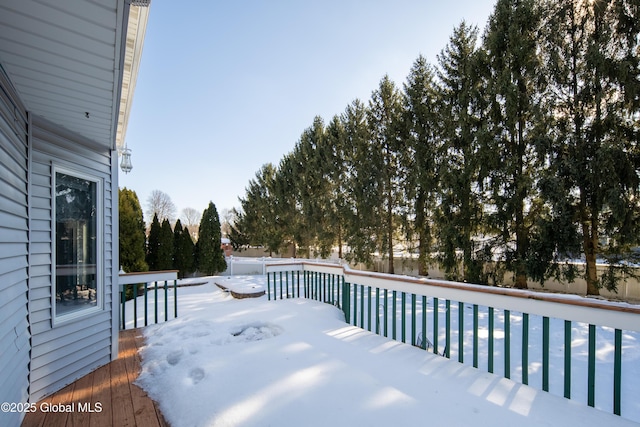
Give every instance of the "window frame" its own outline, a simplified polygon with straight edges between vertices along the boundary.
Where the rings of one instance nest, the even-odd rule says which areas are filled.
[[[63,324],[104,311],[104,302],[105,298],[104,285],[105,280],[104,263],[104,211],[103,207],[104,193],[104,185],[103,178],[68,167],[54,164],[52,168],[51,206],[52,206],[51,222],[52,248],[52,271],[51,304],[52,326]],[[57,251],[58,241],[56,192],[59,174],[68,175],[80,179],[89,181],[95,184],[96,236],[95,242],[96,248],[95,258],[96,270],[95,276],[96,284],[96,304],[88,307],[62,314],[58,314],[56,297],[57,291]]]

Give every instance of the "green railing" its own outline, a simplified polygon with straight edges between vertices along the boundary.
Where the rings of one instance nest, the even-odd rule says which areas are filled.
[[[601,300],[520,290],[356,271],[340,266],[307,262],[266,265],[268,300],[303,297],[335,305],[344,312],[346,322],[364,329],[473,366],[568,398],[581,400],[591,407],[596,406],[596,396],[605,396],[611,411],[621,416],[624,399],[630,400],[638,398],[632,395],[623,396],[623,380],[638,381],[624,376],[623,355],[623,336],[632,333],[631,340],[636,340],[640,331],[640,307],[610,303]],[[599,356],[604,353],[613,353],[613,367],[608,384],[595,382]],[[586,367],[586,373],[576,372],[577,360]],[[629,364],[640,364],[639,358],[630,357]],[[579,353],[574,347],[585,347]],[[636,365],[630,372],[637,372]]]
[[[127,329],[127,324],[132,322],[132,327],[146,326],[151,323],[158,323],[178,316],[177,303],[177,270],[164,271],[125,273],[119,275],[120,295],[120,330]],[[174,313],[170,313],[169,302],[173,298],[172,304]]]

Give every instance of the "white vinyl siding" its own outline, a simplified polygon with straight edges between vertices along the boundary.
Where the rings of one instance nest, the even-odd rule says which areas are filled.
[[[30,302],[32,340],[30,400],[35,401],[63,387],[111,360],[112,354],[112,308],[111,304],[112,276],[112,231],[111,151],[40,118],[33,118],[33,140],[31,202],[32,254],[30,289]],[[55,171],[58,167],[100,180],[102,188],[100,192],[102,209],[100,213],[103,233],[99,250],[102,261],[100,272],[103,291],[100,309],[60,323],[55,321],[53,302],[55,292],[54,263],[54,204],[52,199]]]
[[[0,68],[0,268],[0,349],[0,366],[3,373],[0,377],[0,402],[25,403],[28,397],[29,373],[29,340],[27,295],[28,291],[29,234],[28,227],[28,152],[26,111],[21,105],[2,69]],[[19,425],[22,418],[21,413],[0,413],[0,425]]]

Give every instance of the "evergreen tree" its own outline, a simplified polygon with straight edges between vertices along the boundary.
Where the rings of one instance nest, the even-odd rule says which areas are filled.
[[[162,222],[159,238],[158,253],[158,270],[169,270],[173,269],[174,245],[174,237],[172,229],[168,219],[165,218]]]
[[[373,168],[368,171],[375,186],[375,205],[378,211],[376,216],[378,220],[374,227],[376,233],[377,245],[381,254],[387,253],[388,261],[388,270],[389,274],[394,274],[394,236],[396,229],[394,218],[399,214],[402,197],[400,182],[402,171],[400,161],[401,153],[406,147],[400,136],[400,125],[403,110],[401,100],[401,94],[386,74],[381,81],[378,89],[373,92],[367,112],[367,120],[370,132],[370,152]]]
[[[301,188],[299,176],[305,173],[304,165],[299,164],[299,160],[296,157],[294,150],[283,157],[275,174],[273,181],[273,214],[276,222],[276,226],[282,237],[282,249],[291,246],[293,249],[293,256],[297,258],[299,247],[303,253],[308,255],[308,249],[310,245],[309,234],[306,229],[306,222],[303,216],[300,189]]]
[[[206,275],[212,275],[226,270],[226,262],[221,245],[221,232],[219,216],[216,207],[211,201],[203,213],[199,228],[199,238],[197,243],[198,259],[198,270]]]
[[[617,261],[631,253],[631,246],[637,244],[639,207],[637,194],[640,181],[638,155],[639,55],[640,8],[637,3],[621,0],[606,2],[550,1],[544,3],[547,19],[543,47],[551,87],[547,100],[556,131],[547,150],[550,166],[546,195],[555,209],[551,232],[562,250],[572,250],[579,239],[586,266],[587,294],[597,295],[602,285],[611,290],[616,288],[616,269],[624,269]],[[596,267],[598,257],[609,259],[609,272],[599,279]]]
[[[179,270],[179,274],[181,278],[186,277],[187,274],[193,271],[194,263],[194,244],[189,231],[187,227],[183,228],[180,220],[178,219],[174,228],[174,267],[172,268]]]
[[[326,146],[327,152],[325,156],[327,169],[325,173],[325,179],[329,186],[328,194],[329,200],[327,206],[329,226],[321,240],[328,242],[332,240],[332,244],[337,244],[338,250],[338,258],[343,259],[343,247],[346,238],[347,214],[347,181],[348,177],[347,173],[346,146],[346,132],[342,121],[339,116],[334,116],[326,129]]]
[[[159,262],[159,255],[160,241],[161,227],[160,223],[156,214],[155,213],[152,222],[150,226],[148,239],[147,250],[147,255],[146,259],[148,266],[151,271],[156,271],[161,270]]]
[[[440,200],[437,219],[439,251],[442,255],[441,262],[448,277],[455,280],[463,280],[475,283],[485,283],[484,265],[489,255],[487,244],[479,240],[483,232],[483,177],[487,172],[487,166],[495,162],[489,161],[495,154],[482,149],[486,124],[486,100],[482,91],[484,87],[479,60],[480,52],[476,49],[478,29],[462,22],[454,31],[448,44],[438,56],[439,98],[440,135],[443,145],[442,150],[439,154]],[[458,272],[461,260],[463,271]]]
[[[137,196],[134,191],[124,188],[119,190],[119,249],[120,265],[123,270],[127,272],[137,272],[148,271],[148,266],[145,260],[146,245],[145,226],[142,210]]]
[[[530,230],[542,206],[536,190],[540,164],[536,144],[547,132],[540,107],[541,63],[538,53],[537,36],[540,29],[540,16],[533,0],[498,0],[494,12],[490,18],[484,44],[489,74],[488,93],[491,100],[490,113],[491,138],[489,148],[497,160],[490,175],[491,194],[494,211],[491,215],[491,224],[499,234],[500,240],[499,252],[504,253],[507,268],[515,273],[515,288],[527,288],[527,282],[531,237]]]
[[[377,249],[379,211],[381,203],[377,188],[376,177],[379,171],[372,162],[371,147],[369,143],[369,128],[367,122],[367,109],[361,101],[356,99],[345,110],[341,118],[345,133],[344,153],[346,168],[346,186],[348,190],[346,196],[345,225],[345,240],[349,249],[346,258],[351,261],[362,262],[371,265],[372,261],[372,255]]]
[[[432,226],[439,181],[438,173],[439,139],[438,101],[433,72],[423,56],[419,56],[413,65],[404,88],[405,100],[403,132],[408,143],[408,149],[401,154],[402,167],[405,171],[404,176],[405,202],[409,203],[405,208],[404,222],[408,241],[417,236],[419,275],[428,275],[428,261],[432,247]]]
[[[256,174],[255,178],[249,181],[245,197],[240,199],[241,206],[240,210],[235,210],[236,220],[234,231],[230,237],[234,246],[245,245],[262,246],[271,253],[280,251],[284,244],[284,233],[278,213],[278,201],[275,190],[276,168],[269,163],[264,165]]]

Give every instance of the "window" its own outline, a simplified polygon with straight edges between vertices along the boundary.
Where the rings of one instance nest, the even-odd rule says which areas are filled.
[[[55,172],[54,190],[55,256],[55,277],[54,318],[60,320],[72,318],[85,314],[90,311],[100,310],[102,306],[101,229],[101,183],[98,179],[58,168]]]

